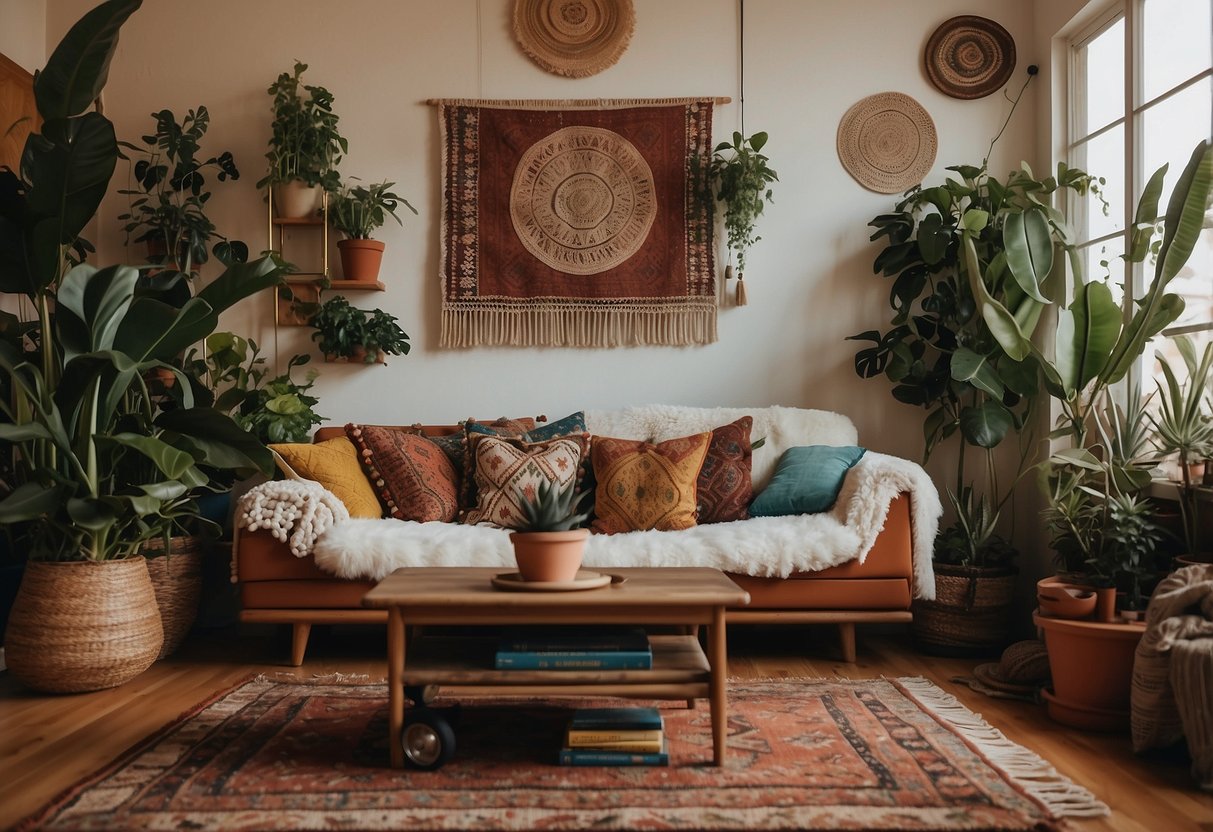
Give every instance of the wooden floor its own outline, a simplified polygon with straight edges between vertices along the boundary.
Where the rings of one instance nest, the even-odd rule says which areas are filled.
[[[219,690],[257,672],[285,672],[304,678],[333,671],[385,676],[383,635],[370,628],[344,628],[314,642],[302,669],[283,667],[289,644],[273,627],[245,627],[196,637],[173,656],[118,690],[61,697],[36,696],[24,690],[5,674],[0,674],[0,829],[4,829],[145,736]],[[1026,703],[988,698],[949,681],[950,676],[970,671],[974,662],[926,657],[913,652],[904,636],[867,634],[860,628],[859,662],[850,666],[837,660],[836,632],[828,627],[772,627],[759,625],[730,628],[730,675],[742,677],[829,677],[924,676],[948,690],[1014,740],[1042,755],[1070,778],[1088,787],[1113,808],[1111,818],[1073,822],[1075,831],[1136,830],[1143,832],[1213,832],[1213,795],[1194,789],[1183,760],[1133,757],[1127,736],[1110,736],[1075,732],[1051,722],[1041,707]]]

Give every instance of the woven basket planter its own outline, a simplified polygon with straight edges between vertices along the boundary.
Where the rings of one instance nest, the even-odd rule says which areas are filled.
[[[147,568],[159,610],[164,634],[164,642],[157,658],[162,659],[174,653],[192,627],[198,613],[202,583],[202,564],[204,548],[200,538],[192,536],[171,537],[169,554],[165,554],[164,541],[158,538],[147,541],[140,550],[147,560]]]
[[[1011,641],[1013,630],[1012,606],[1017,572],[1014,568],[983,569],[937,564],[935,568],[937,598],[933,601],[915,601],[913,605],[913,630],[916,648],[926,653],[949,656],[977,656],[997,653]]]
[[[29,562],[11,614],[5,638],[6,661],[14,678],[39,691],[58,693],[84,692],[115,687],[135,678],[154,662],[163,642],[163,631],[144,557],[137,557],[111,561]]]

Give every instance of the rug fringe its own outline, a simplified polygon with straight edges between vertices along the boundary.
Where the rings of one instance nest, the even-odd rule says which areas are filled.
[[[1096,817],[1110,815],[1109,807],[1088,790],[1072,782],[1037,754],[1013,742],[950,694],[923,677],[903,677],[893,680],[925,709],[952,727],[993,764],[1014,780],[1026,792],[1044,805],[1058,817]]]
[[[373,679],[367,674],[350,674],[338,672],[323,674],[314,674],[306,678],[284,671],[280,671],[271,674],[261,673],[248,681],[263,683],[292,683],[310,685],[336,685],[341,684],[364,685],[371,685],[386,684],[386,678],[380,677]]]

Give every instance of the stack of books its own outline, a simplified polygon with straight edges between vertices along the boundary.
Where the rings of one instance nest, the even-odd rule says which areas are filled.
[[[576,709],[568,727],[564,745],[559,756],[559,764],[566,765],[599,766],[621,765],[668,766],[668,751],[664,739],[662,717],[656,708],[617,707]]]
[[[648,670],[652,668],[652,651],[644,628],[581,630],[563,628],[559,631],[545,630],[509,633],[501,639],[496,653],[495,668],[499,670]]]

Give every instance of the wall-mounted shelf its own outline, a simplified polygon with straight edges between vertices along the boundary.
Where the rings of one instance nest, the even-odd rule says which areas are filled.
[[[330,279],[327,286],[320,286],[322,291],[334,290],[349,291],[385,291],[387,286],[381,281],[370,282],[356,280]],[[286,277],[286,282],[290,284],[304,284],[317,283],[322,279],[322,275],[295,273]]]

